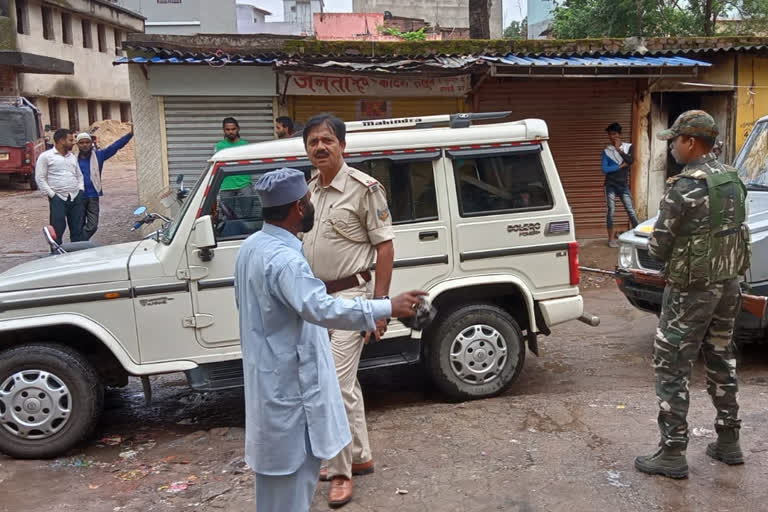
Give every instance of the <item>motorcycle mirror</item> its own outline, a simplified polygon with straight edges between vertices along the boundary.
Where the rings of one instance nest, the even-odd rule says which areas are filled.
[[[145,206],[140,206],[134,210],[133,214],[137,216],[142,215],[146,213],[147,209]]]
[[[184,176],[185,175],[181,174],[177,176],[176,180],[176,184],[178,185],[182,185],[183,183]]]

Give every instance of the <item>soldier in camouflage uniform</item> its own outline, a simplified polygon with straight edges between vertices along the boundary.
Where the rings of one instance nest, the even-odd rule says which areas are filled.
[[[735,320],[741,304],[739,279],[749,266],[749,234],[744,222],[746,215],[746,190],[734,169],[718,162],[711,151],[718,134],[714,119],[704,111],[694,110],[681,114],[671,128],[656,135],[660,140],[669,140],[673,157],[686,168],[678,175],[669,179],[649,246],[650,254],[665,263],[664,273],[667,283],[664,292],[662,310],[655,339],[653,363],[656,376],[656,391],[660,407],[658,422],[661,433],[660,448],[655,454],[635,458],[635,467],[642,472],[676,478],[687,478],[688,468],[685,454],[688,441],[689,384],[692,367],[702,349],[706,365],[708,390],[717,412],[715,426],[719,439],[707,447],[707,455],[728,464],[742,464],[744,459],[738,442],[740,423],[738,416],[736,362],[732,338]]]

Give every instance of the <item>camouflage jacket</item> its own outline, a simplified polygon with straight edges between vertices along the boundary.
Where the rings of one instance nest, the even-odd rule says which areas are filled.
[[[659,214],[649,244],[649,252],[652,257],[665,262],[664,274],[668,281],[681,287],[704,286],[735,277],[745,272],[749,262],[749,234],[744,222],[746,214],[746,189],[735,174],[735,169],[720,163],[710,154],[689,163],[680,174],[668,180],[666,190],[660,204]],[[720,204],[714,208],[714,217],[710,209],[710,203]]]

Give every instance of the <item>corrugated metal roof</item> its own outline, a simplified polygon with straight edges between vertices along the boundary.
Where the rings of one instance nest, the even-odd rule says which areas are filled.
[[[488,55],[434,56],[420,58],[394,59],[375,58],[348,60],[326,60],[315,57],[310,58],[284,57],[261,55],[229,55],[223,52],[186,54],[176,51],[150,57],[121,57],[114,61],[115,65],[128,63],[145,64],[205,64],[215,66],[234,65],[273,65],[279,68],[294,68],[345,69],[353,71],[369,71],[384,72],[417,70],[426,68],[446,70],[464,70],[476,64],[493,63],[499,65],[521,67],[605,68],[654,68],[677,67],[710,67],[712,63],[678,56],[671,57],[659,56],[601,56],[597,57],[555,56],[535,56],[511,53],[503,56]]]

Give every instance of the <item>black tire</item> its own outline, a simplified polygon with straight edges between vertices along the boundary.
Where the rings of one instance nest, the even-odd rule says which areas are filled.
[[[428,349],[426,353],[426,362],[433,382],[449,399],[459,401],[491,397],[499,394],[508,388],[518,377],[524,365],[526,348],[520,328],[514,318],[501,308],[490,304],[476,304],[458,308],[441,319],[427,337]],[[482,336],[495,330],[501,337],[506,346],[506,357],[492,378],[486,377],[486,381],[469,382],[471,378],[460,378],[454,370],[467,370],[473,376],[468,365],[464,369],[461,364],[451,360],[451,350],[459,335],[467,333],[474,326],[485,326],[491,329],[481,329],[480,340],[475,340],[472,344],[479,347],[484,341],[487,348],[489,340],[483,340]],[[493,364],[483,371],[491,371],[494,365],[498,366],[498,359]],[[491,350],[481,348],[491,357]]]
[[[19,459],[51,458],[62,454],[90,435],[97,424],[103,408],[104,390],[97,373],[89,362],[78,352],[68,347],[54,344],[28,344],[11,348],[0,353],[0,452]],[[51,426],[61,429],[46,437],[30,439],[13,433],[16,418],[9,409],[20,403],[14,401],[14,396],[22,396],[20,391],[15,391],[31,385],[23,383],[20,388],[16,382],[4,384],[11,377],[26,370],[30,372],[24,376],[34,380],[36,370],[53,375],[52,384],[63,384],[69,392],[68,399],[63,401],[68,409],[65,420]],[[42,392],[39,408],[48,403]],[[64,394],[63,388],[48,387],[58,392]],[[44,436],[45,432],[32,429],[40,435]],[[48,409],[43,409],[37,413],[45,413]],[[27,414],[24,409],[19,409],[22,414]]]
[[[30,190],[34,191],[38,190],[38,186],[35,179],[34,174],[28,178],[28,182]]]

